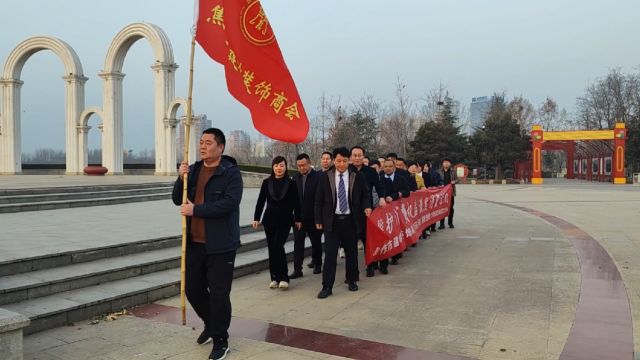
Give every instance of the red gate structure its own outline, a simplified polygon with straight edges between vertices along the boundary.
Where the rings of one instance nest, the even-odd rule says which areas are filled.
[[[531,183],[535,185],[543,184],[542,171],[542,150],[561,150],[567,153],[567,178],[572,179],[576,178],[599,181],[611,181],[615,184],[626,184],[624,168],[626,129],[624,123],[616,123],[615,128],[611,130],[567,131],[544,131],[540,125],[534,125],[531,132],[532,151],[531,156]]]

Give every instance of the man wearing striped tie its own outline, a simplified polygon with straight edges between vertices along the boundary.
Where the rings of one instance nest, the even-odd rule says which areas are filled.
[[[357,234],[362,233],[366,224],[366,218],[371,212],[371,197],[363,175],[355,171],[349,171],[349,163],[350,151],[345,146],[333,150],[334,167],[321,174],[316,194],[314,211],[315,210],[316,229],[323,230],[325,241],[325,260],[322,271],[323,275],[322,290],[318,293],[318,298],[322,299],[332,295],[332,291],[335,280],[338,247],[341,243],[345,250],[346,260],[346,277],[349,291],[357,291],[358,287],[356,283],[359,279],[357,252]]]

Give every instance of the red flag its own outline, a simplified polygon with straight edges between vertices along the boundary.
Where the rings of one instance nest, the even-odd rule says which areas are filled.
[[[228,90],[233,96],[250,110],[254,126],[261,133],[273,139],[293,143],[300,143],[307,137],[309,122],[294,82],[283,58],[274,33],[259,0],[199,0],[196,34],[196,40],[210,57],[224,65]]]

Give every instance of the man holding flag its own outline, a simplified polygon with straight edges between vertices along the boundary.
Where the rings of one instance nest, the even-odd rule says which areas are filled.
[[[196,341],[201,344],[212,338],[214,347],[208,359],[217,360],[224,359],[228,352],[228,330],[231,319],[230,294],[236,251],[239,246],[239,206],[242,194],[242,177],[234,159],[224,155],[225,135],[218,129],[206,129],[200,140],[201,160],[189,167],[185,162],[180,167],[180,175],[174,187],[173,200],[176,205],[182,203],[183,228],[181,270],[181,296],[182,324],[186,324],[185,292],[197,315],[204,321],[205,329]],[[189,158],[189,136],[191,124],[194,52],[196,40],[211,58],[224,65],[229,92],[249,109],[256,130],[273,139],[297,144],[305,140],[310,126],[296,87],[282,56],[272,28],[259,0],[196,0],[194,35],[191,46],[189,89],[186,114],[184,160]]]
[[[223,359],[228,351],[228,331],[231,320],[231,306],[230,295],[233,276],[236,251],[240,246],[239,209],[243,188],[241,175],[234,159],[222,154],[226,143],[224,134],[220,129],[211,128],[204,131],[200,139],[199,147],[201,160],[190,166],[185,163],[181,164],[179,172],[180,176],[175,183],[172,196],[175,205],[181,204],[181,214],[187,217],[188,241],[186,252],[186,296],[197,314],[203,320],[205,329],[196,341],[203,345],[210,337],[213,341],[213,349],[209,359]],[[186,205],[182,201],[183,179],[186,174],[188,199]]]

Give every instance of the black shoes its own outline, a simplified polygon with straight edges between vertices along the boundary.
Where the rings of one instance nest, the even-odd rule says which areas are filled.
[[[205,343],[211,338],[209,334],[207,329],[204,329],[197,339],[197,341],[196,339],[197,344],[201,345]]]
[[[348,286],[349,291],[358,291],[358,287],[356,283],[357,282],[350,282],[349,281]]]
[[[380,272],[385,275],[389,274],[388,273],[388,271],[387,267],[382,267],[381,269],[380,267]]]
[[[374,270],[375,269],[367,267],[369,268],[366,269],[366,277],[373,277],[374,275]]]
[[[454,229],[455,228],[453,224],[449,224],[449,228],[452,229]]]
[[[324,288],[318,293],[317,297],[318,299],[322,299],[327,298],[327,297],[332,295],[332,289],[330,288]]]
[[[318,265],[314,267],[313,274],[320,274],[322,273],[322,269],[321,265]]]
[[[398,263],[398,259],[394,257],[395,258],[392,258],[390,263],[392,264],[390,265],[397,265]]]
[[[295,279],[303,277],[303,275],[302,271],[299,270],[297,271],[292,272],[289,276],[290,279]]]
[[[228,343],[226,341],[215,344],[214,343],[213,349],[211,352],[209,356],[209,360],[221,360],[225,358],[229,351]]]
[[[444,224],[441,224],[438,228],[438,230],[442,230],[446,228],[445,227]]]
[[[307,264],[308,269],[309,268],[314,268],[315,266],[314,262],[313,261]]]
[[[410,246],[414,248],[417,246],[417,243],[415,243]]]

